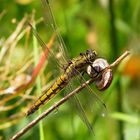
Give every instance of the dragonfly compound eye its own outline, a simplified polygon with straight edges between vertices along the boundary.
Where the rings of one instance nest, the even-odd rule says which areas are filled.
[[[110,66],[109,65],[108,63],[105,59],[101,58],[99,58],[95,60],[92,64],[93,65],[89,65],[87,68],[87,72],[90,77],[95,79],[96,87],[100,90],[104,90],[109,87],[112,81],[113,77],[112,70],[106,67]],[[106,68],[108,69],[105,69]]]
[[[96,51],[92,50],[87,50],[85,54],[86,56],[89,60],[90,61],[96,60],[95,59],[97,55]]]

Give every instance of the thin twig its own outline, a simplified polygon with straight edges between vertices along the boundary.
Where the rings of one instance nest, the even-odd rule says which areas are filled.
[[[2,62],[2,60],[5,55],[5,54],[10,47],[11,45],[17,37],[18,35],[21,31],[22,30],[25,23],[27,19],[27,16],[25,16],[19,23],[16,28],[14,32],[13,32],[5,42],[0,52],[0,62]]]
[[[68,100],[68,99],[74,95],[79,92],[88,85],[94,82],[95,79],[91,79],[87,81],[80,86],[64,97],[52,106],[47,110],[40,115],[34,120],[31,122],[26,126],[14,135],[11,139],[12,140],[16,140],[22,136],[24,134],[36,124],[41,120],[44,118],[53,111]],[[110,65],[111,68],[119,64],[129,53],[127,50],[125,53],[124,53]]]
[[[127,57],[130,53],[129,51],[126,51],[118,58],[111,64],[110,65],[109,67],[112,68],[117,66],[123,59]]]

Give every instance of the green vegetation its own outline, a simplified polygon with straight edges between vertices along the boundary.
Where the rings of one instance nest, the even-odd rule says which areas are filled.
[[[100,97],[105,102],[107,109],[104,108],[101,103],[97,101],[93,95],[93,99],[85,88],[78,96],[84,109],[85,113],[89,119],[93,128],[94,134],[90,134],[88,129],[81,119],[71,103],[67,102],[62,105],[44,119],[43,119],[41,123],[32,128],[24,135],[19,139],[26,140],[73,140],[92,140],[140,140],[140,119],[139,115],[140,105],[140,97],[139,93],[140,89],[140,35],[140,28],[139,24],[140,14],[140,1],[136,0],[107,0],[66,0],[50,0],[50,4],[57,24],[57,31],[61,34],[65,44],[64,52],[68,52],[69,59],[75,57],[89,48],[97,50],[98,56],[107,59],[110,64],[112,62],[126,50],[130,50],[132,55],[127,59],[117,68],[113,70],[114,78],[110,87],[104,91],[98,91],[94,85],[90,86]],[[68,87],[64,90],[56,97],[47,104],[42,107],[40,111],[36,112],[31,116],[25,118],[25,113],[32,104],[35,99],[46,89],[50,86],[62,71],[58,65],[64,64],[64,61],[62,61],[63,51],[58,48],[59,45],[55,36],[55,32],[50,29],[49,19],[46,18],[46,22],[43,22],[42,18],[45,14],[48,18],[47,8],[44,11],[40,0],[14,0],[16,1],[1,0],[0,9],[0,94],[0,140],[4,139],[8,140],[20,130],[33,120],[42,112],[59,100],[67,93],[69,93],[72,89]],[[27,23],[31,23],[36,29],[39,35],[49,47],[51,52],[46,59],[42,56],[42,52],[47,50],[41,48],[37,39],[33,34],[31,29]],[[43,65],[37,65],[38,61],[44,63]],[[72,84],[75,89],[78,83]],[[85,74],[85,79],[89,79],[88,78]]]

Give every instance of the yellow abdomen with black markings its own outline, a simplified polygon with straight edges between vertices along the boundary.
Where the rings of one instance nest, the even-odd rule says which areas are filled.
[[[54,83],[46,92],[45,90],[45,93],[40,96],[35,102],[29,110],[28,109],[27,115],[29,115],[33,113],[37,110],[38,110],[38,108],[46,102],[47,102],[52,98],[58,93],[66,86],[68,82],[67,83],[68,79],[68,77],[65,73],[64,75],[61,75]]]

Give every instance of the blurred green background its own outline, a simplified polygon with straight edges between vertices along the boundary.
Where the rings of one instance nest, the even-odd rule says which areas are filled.
[[[58,27],[58,30],[61,34],[65,43],[70,59],[90,48],[94,49],[98,52],[98,56],[105,58],[111,63],[126,50],[130,50],[131,54],[118,68],[114,70],[114,78],[112,84],[106,91],[100,92],[94,87],[93,88],[105,102],[107,108],[104,118],[101,114],[103,109],[101,104],[97,105],[93,104],[94,111],[90,111],[86,102],[84,104],[89,111],[85,111],[90,120],[94,130],[94,134],[89,134],[89,131],[75,111],[74,112],[68,102],[64,104],[45,118],[40,125],[38,124],[30,130],[23,136],[19,139],[26,140],[51,140],[73,140],[71,139],[80,140],[140,140],[140,120],[139,116],[140,106],[140,27],[139,23],[140,17],[140,0],[66,0],[50,0],[50,4]],[[17,94],[13,94],[14,89],[24,85],[31,77],[34,67],[34,63],[37,63],[42,52],[41,47],[36,44],[36,40],[33,36],[30,30],[26,28],[26,22],[33,19],[40,36],[47,43],[53,35],[53,31],[47,32],[45,23],[41,19],[45,10],[44,11],[40,0],[0,0],[0,82],[0,139],[9,139],[32,120],[40,114],[36,113],[31,117],[24,117],[22,112],[26,112],[31,104],[39,94],[36,93],[40,92],[41,84],[43,88],[48,83],[48,87],[52,82],[54,77],[53,73],[54,67],[46,61],[47,69],[44,65],[37,80],[37,85],[34,81],[28,90],[21,89]],[[66,93],[63,91],[62,95],[59,95],[47,105],[44,106],[42,110],[44,110],[57,101]],[[7,101],[6,100],[10,97],[12,98]],[[15,98],[11,97],[12,93]],[[86,90],[82,92],[86,94]],[[51,49],[53,50],[53,45]]]

